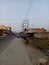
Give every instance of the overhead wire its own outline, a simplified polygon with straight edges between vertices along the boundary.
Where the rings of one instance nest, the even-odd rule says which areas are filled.
[[[27,19],[29,15],[31,6],[32,4],[32,0],[29,0],[29,2],[26,14],[25,19]]]

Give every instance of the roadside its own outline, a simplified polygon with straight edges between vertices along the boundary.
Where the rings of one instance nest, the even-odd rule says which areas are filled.
[[[35,47],[32,43],[25,43],[23,40],[24,44],[24,45],[28,54],[29,57],[33,65],[38,65],[39,60],[38,62],[39,58],[41,58],[47,59],[47,57],[44,52],[43,52],[39,49]]]

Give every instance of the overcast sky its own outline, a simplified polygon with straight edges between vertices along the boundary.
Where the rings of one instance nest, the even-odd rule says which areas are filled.
[[[21,29],[21,25],[22,21],[26,18],[26,19],[29,18],[30,19],[29,26],[32,27],[43,27],[49,30],[49,0],[30,0],[32,1],[28,0],[0,0],[0,23],[6,24],[7,25],[11,25],[13,29],[13,30],[18,29],[16,30],[17,32],[19,28],[20,31]],[[28,8],[29,5],[29,9]],[[29,3],[30,3],[31,4],[29,4]],[[27,12],[28,12],[28,13],[27,14]]]

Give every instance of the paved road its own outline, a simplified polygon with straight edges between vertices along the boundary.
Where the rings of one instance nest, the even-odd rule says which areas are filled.
[[[14,42],[11,42],[11,43],[5,51],[1,53],[0,58],[0,65],[32,65],[32,64],[27,53],[24,45],[22,40],[20,38],[16,38],[12,41]]]
[[[0,55],[11,43],[11,41],[15,39],[15,36],[11,35],[7,36],[0,37]]]

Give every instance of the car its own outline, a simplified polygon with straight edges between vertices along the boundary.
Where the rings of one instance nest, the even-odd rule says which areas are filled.
[[[23,35],[21,33],[17,33],[16,36],[18,38],[23,38]]]

